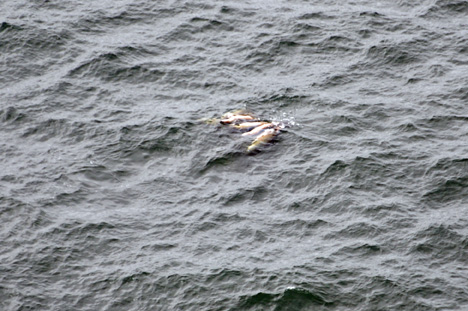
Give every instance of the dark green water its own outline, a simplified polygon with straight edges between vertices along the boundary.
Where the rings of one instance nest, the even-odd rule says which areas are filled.
[[[464,310],[468,308],[468,2],[451,0],[411,1],[240,1],[1,1],[0,5],[0,310]],[[291,125],[271,144],[252,156],[244,152],[250,142],[226,127],[206,125],[199,119],[217,117],[229,110],[246,107],[264,119],[284,121]]]

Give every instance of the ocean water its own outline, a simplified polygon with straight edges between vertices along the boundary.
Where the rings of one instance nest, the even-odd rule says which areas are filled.
[[[8,0],[0,2],[0,310],[468,310],[468,0],[374,1],[194,1],[117,1]],[[250,142],[229,128],[199,121],[244,107],[263,119],[281,121],[290,125],[271,143],[253,155],[245,152]]]

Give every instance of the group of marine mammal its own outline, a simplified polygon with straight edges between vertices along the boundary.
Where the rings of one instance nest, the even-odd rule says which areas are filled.
[[[225,125],[242,132],[242,136],[257,136],[247,148],[247,153],[251,153],[257,151],[260,147],[265,145],[272,141],[280,132],[284,127],[283,123],[263,120],[256,117],[250,113],[244,110],[236,110],[224,114],[219,121],[219,124]]]

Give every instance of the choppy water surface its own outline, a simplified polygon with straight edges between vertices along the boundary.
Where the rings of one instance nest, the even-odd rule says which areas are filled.
[[[0,306],[2,310],[462,310],[468,308],[468,1],[453,0],[385,1],[135,1],[49,1],[2,1],[0,5],[0,151]],[[265,119],[285,121],[294,124],[258,154],[248,156],[244,151],[249,142],[224,127],[203,124],[199,119],[216,117],[229,110],[245,107]]]

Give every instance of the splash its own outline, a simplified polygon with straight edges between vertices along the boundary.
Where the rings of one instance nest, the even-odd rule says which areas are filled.
[[[273,123],[277,123],[281,128],[282,129],[289,128],[297,126],[301,126],[300,125],[296,120],[296,116],[295,118],[296,112],[294,111],[290,111],[286,112],[282,111],[274,111],[272,115],[270,117],[271,122]]]

